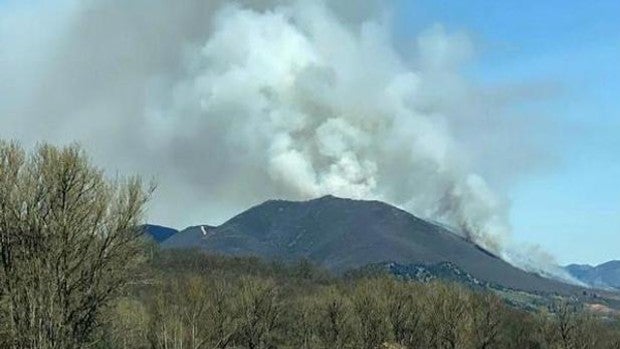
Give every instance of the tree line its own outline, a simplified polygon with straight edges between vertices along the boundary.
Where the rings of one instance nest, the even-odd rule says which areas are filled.
[[[386,275],[343,277],[334,276],[306,261],[291,265],[265,261],[251,257],[230,257],[209,255],[199,251],[162,251],[144,235],[141,226],[145,205],[153,189],[138,178],[108,180],[100,169],[93,166],[79,146],[59,147],[43,145],[29,153],[17,144],[0,142],[0,348],[64,349],[69,348],[159,348],[163,349],[234,348],[262,349],[275,348],[375,349],[380,348],[620,348],[620,330],[615,320],[604,321],[567,300],[560,300],[536,312],[528,312],[509,306],[493,293],[475,292],[458,285],[439,282],[425,283],[405,282]]]
[[[149,273],[151,281],[137,286],[118,301],[106,316],[112,320],[103,337],[108,341],[105,348],[297,348],[354,349],[400,348],[620,348],[620,330],[615,322],[606,322],[582,309],[580,305],[566,300],[559,300],[536,312],[514,309],[493,293],[475,292],[455,284],[440,282],[422,283],[402,281],[388,275],[382,275],[349,279],[333,276],[305,261],[292,265],[264,262],[252,257],[229,257],[209,255],[199,251],[156,251]]]

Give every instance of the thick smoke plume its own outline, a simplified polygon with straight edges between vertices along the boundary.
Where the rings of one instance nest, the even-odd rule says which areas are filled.
[[[474,47],[465,34],[448,32],[438,24],[405,42],[395,42],[389,8],[373,3],[361,11],[357,2],[283,1],[130,1],[122,4],[101,0],[47,5],[10,5],[0,17],[0,136],[31,144],[38,139],[56,142],[80,141],[88,147],[97,161],[107,168],[156,176],[161,187],[152,208],[152,219],[177,226],[223,218],[261,200],[272,198],[308,199],[326,194],[365,199],[380,199],[402,207],[418,215],[458,228],[467,238],[525,268],[557,273],[552,264],[536,259],[523,259],[510,242],[507,200],[484,178],[491,178],[496,189],[503,192],[518,172],[533,167],[535,148],[510,133],[525,129],[527,122],[503,113],[510,102],[527,96],[517,88],[497,88],[496,93],[467,81],[460,70],[474,54]]]

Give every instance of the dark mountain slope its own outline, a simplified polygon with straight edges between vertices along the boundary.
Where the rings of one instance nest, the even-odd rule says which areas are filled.
[[[344,199],[327,196],[318,199],[301,202],[273,200],[254,207],[240,214],[218,227],[199,226],[186,229],[164,242],[163,246],[169,248],[185,248],[198,247],[211,252],[236,255],[252,255],[289,261],[306,258],[337,272],[372,264],[389,261],[408,264],[415,263],[433,264],[443,262],[452,262],[478,279],[512,288],[530,291],[563,292],[572,292],[574,287],[525,272],[512,266],[475,245],[439,226],[418,218],[402,210],[381,202]]]
[[[620,289],[620,261],[610,261],[596,266],[571,264],[564,268],[575,278],[593,287],[608,287]]]
[[[154,239],[157,243],[161,243],[172,236],[179,232],[177,230],[172,228],[156,225],[147,224],[143,226],[143,227],[146,234]]]

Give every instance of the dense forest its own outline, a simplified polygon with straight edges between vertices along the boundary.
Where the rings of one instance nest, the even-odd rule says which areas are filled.
[[[459,285],[440,282],[421,283],[404,281],[389,275],[356,273],[335,276],[302,260],[293,265],[264,261],[255,258],[216,256],[193,250],[160,250],[144,233],[141,227],[145,205],[154,187],[145,185],[137,178],[108,180],[100,170],[90,165],[87,156],[76,146],[59,148],[43,145],[29,155],[17,144],[0,143],[0,348],[159,348],[163,349],[234,348],[369,348],[620,348],[620,328],[616,319],[597,317],[569,299],[559,297],[547,306],[527,311],[510,306],[494,294],[471,290]]]

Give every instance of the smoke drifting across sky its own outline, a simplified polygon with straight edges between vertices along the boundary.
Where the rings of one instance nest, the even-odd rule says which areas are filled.
[[[160,185],[150,213],[151,220],[179,227],[195,223],[215,223],[255,203],[271,198],[306,199],[328,194],[356,198],[385,200],[419,215],[457,227],[471,239],[523,267],[556,272],[542,252],[528,257],[511,243],[507,199],[502,193],[517,177],[514,172],[526,172],[536,164],[540,155],[531,138],[524,140],[525,132],[534,128],[530,120],[507,112],[507,105],[529,94],[514,86],[491,91],[466,79],[462,67],[474,54],[474,46],[466,34],[446,31],[441,25],[432,26],[408,42],[395,42],[389,7],[371,1],[361,8],[359,2],[283,1],[185,1],[144,0],[126,1],[65,1],[53,6],[42,1],[23,5],[8,3],[0,16],[0,137],[19,140],[28,146],[42,140],[60,143],[79,141],[91,152],[95,161],[109,170],[155,177]]]

